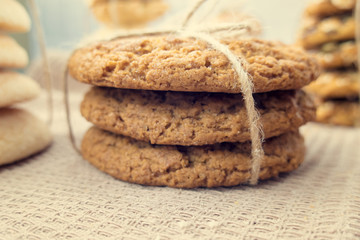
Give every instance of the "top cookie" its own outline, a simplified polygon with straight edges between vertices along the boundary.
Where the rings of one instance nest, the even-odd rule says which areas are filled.
[[[30,30],[31,24],[31,22],[28,14],[25,9],[21,4],[16,1],[12,0],[1,0],[0,3],[0,31],[22,32],[26,32]]]
[[[346,12],[351,11],[355,8],[356,0],[312,0],[306,9],[306,14],[311,16],[322,17],[345,13]]]
[[[95,43],[76,51],[71,57],[68,64],[70,74],[79,81],[99,86],[133,89],[175,91],[240,93],[241,89],[237,75],[227,57],[218,51],[213,49],[206,42],[190,38],[160,36],[135,39],[120,39]],[[307,55],[303,50],[285,45],[277,42],[272,42],[253,39],[242,39],[244,40],[223,41],[235,55],[244,58],[247,62],[244,67],[251,77],[254,84],[254,92],[266,92],[277,90],[299,89],[318,77],[319,67],[315,59]]]

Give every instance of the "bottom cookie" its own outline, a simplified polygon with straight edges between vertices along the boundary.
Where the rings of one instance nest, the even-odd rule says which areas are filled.
[[[250,178],[251,158],[250,159],[251,143],[225,143],[203,146],[192,146],[188,147],[178,146],[154,145],[105,131],[93,127],[88,130],[83,139],[81,149],[83,157],[100,170],[118,179],[129,182],[147,185],[164,186],[184,188],[229,186],[233,186],[248,182]],[[291,132],[267,140],[263,145],[265,153],[265,157],[261,165],[260,178],[262,180],[277,176],[281,173],[293,171],[303,162],[305,149],[303,139],[298,132]]]
[[[359,102],[353,101],[348,101],[344,100],[342,101],[338,100],[336,101],[326,101],[320,104],[317,109],[317,121],[321,123],[325,123],[329,124],[347,126],[354,126],[360,123],[360,106]]]

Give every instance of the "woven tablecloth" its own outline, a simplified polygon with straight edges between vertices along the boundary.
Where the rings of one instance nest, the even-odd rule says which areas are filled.
[[[224,188],[186,190],[163,187],[149,187],[118,181],[96,169],[80,157],[72,147],[68,138],[64,110],[61,97],[57,94],[55,101],[55,119],[53,124],[54,142],[47,151],[23,161],[0,168],[0,239],[177,239],[360,239],[360,129],[323,126],[316,124],[310,124],[301,129],[306,139],[307,151],[306,159],[299,169],[292,173],[283,175],[277,179],[261,182],[257,187],[243,186]],[[78,110],[79,94],[71,94],[73,123],[78,140],[89,125],[83,123]],[[38,101],[25,105],[38,115],[45,116],[45,105]]]

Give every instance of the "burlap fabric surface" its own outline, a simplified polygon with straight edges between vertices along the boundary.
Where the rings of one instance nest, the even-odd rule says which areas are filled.
[[[282,175],[279,179],[261,182],[257,187],[243,186],[228,188],[186,190],[159,187],[147,187],[118,181],[99,171],[82,159],[72,147],[68,138],[61,96],[57,92],[55,100],[54,144],[47,151],[21,162],[0,168],[0,239],[166,239],[360,239],[360,131],[355,129],[323,126],[312,123],[301,130],[305,136],[308,150],[305,161],[299,169],[290,174]],[[89,125],[83,123],[78,110],[79,94],[71,94],[73,121],[75,132],[79,139]],[[46,107],[40,100],[26,105],[39,115],[46,116]]]

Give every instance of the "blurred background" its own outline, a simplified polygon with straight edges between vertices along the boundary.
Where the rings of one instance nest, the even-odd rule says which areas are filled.
[[[91,34],[103,25],[97,22],[88,5],[88,1],[84,0],[36,0],[40,12],[40,16],[46,39],[47,46],[51,49],[68,50],[75,48],[80,41],[86,36]],[[225,8],[227,3],[231,2],[230,8],[234,11],[241,11],[258,19],[262,25],[263,29],[262,37],[266,39],[279,40],[288,43],[294,43],[299,26],[300,18],[306,4],[306,0],[248,0],[250,1],[241,0],[237,1],[223,0],[218,2]],[[166,0],[169,8],[165,15],[150,23],[150,27],[170,22],[173,16],[182,12],[193,4],[194,0]],[[28,49],[31,59],[35,58],[39,54],[38,43],[33,27],[29,34],[14,34],[15,38],[24,46]],[[19,0],[26,6],[26,0]]]

